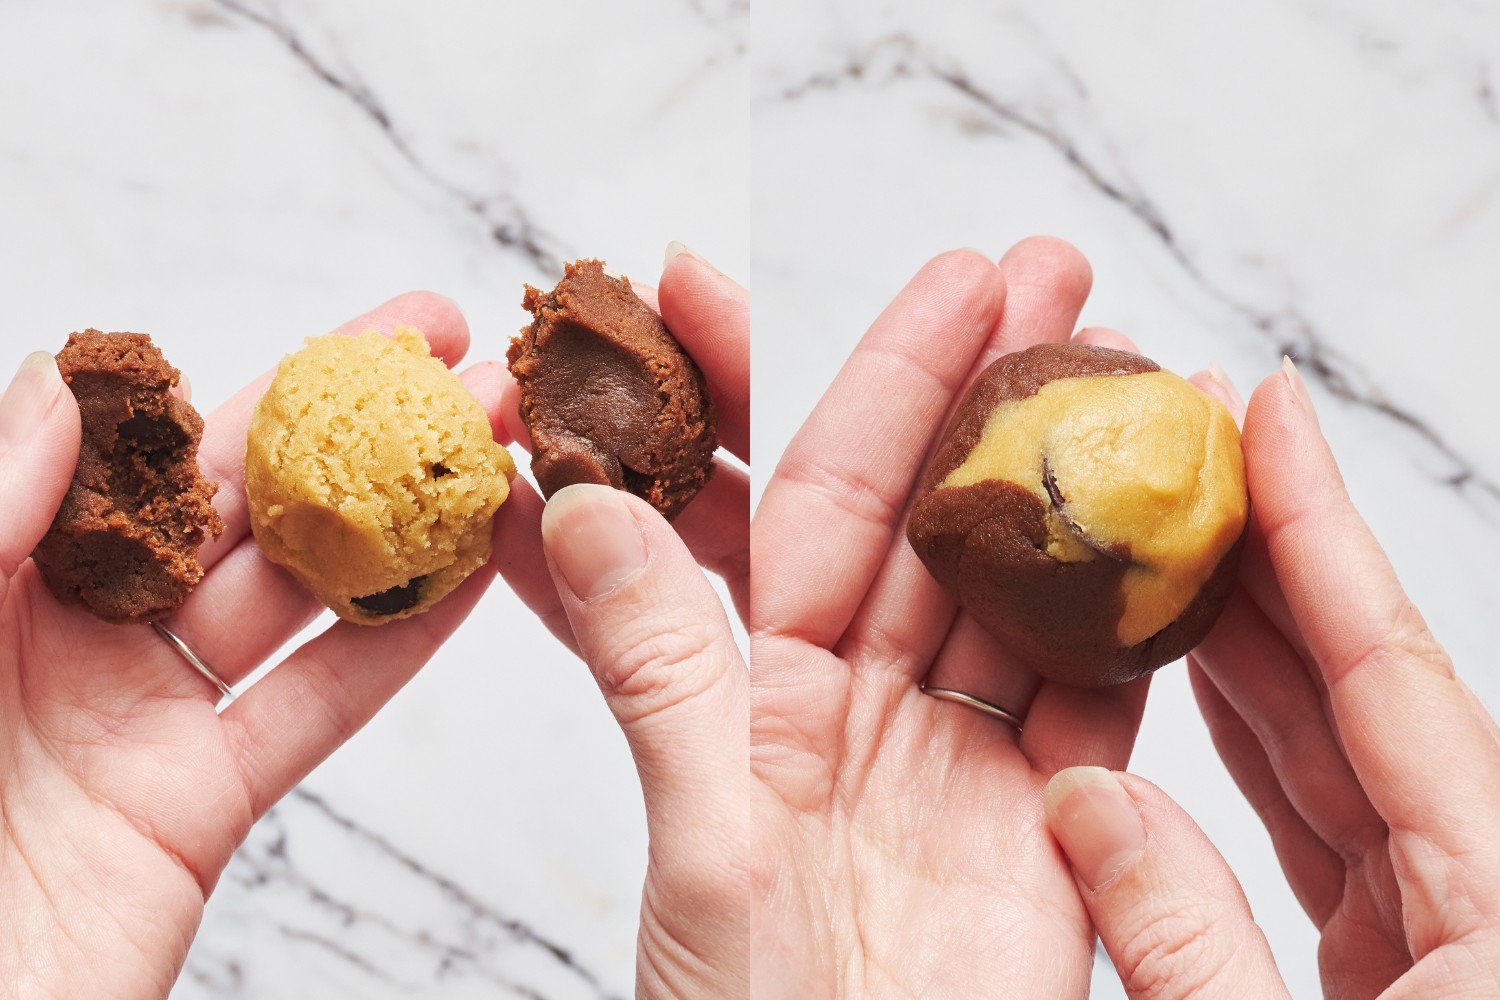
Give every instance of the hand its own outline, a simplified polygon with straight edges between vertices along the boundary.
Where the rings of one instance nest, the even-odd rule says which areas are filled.
[[[1403,591],[1378,543],[1352,506],[1300,376],[1289,363],[1257,388],[1243,421],[1253,519],[1240,586],[1212,633],[1189,659],[1192,684],[1220,755],[1266,826],[1292,888],[1321,933],[1319,954],[1324,991],[1330,998],[1494,997],[1500,985],[1500,728],[1454,673],[1451,662]],[[1059,774],[1048,789],[1049,822],[1073,862],[1081,892],[1132,997],[1286,996],[1268,949],[1231,871],[1193,822],[1160,791],[1137,778],[1089,769]]]
[[[374,629],[339,622],[297,650],[217,715],[217,691],[147,626],[111,626],[52,598],[28,555],[47,529],[71,479],[79,448],[79,411],[49,354],[28,357],[0,403],[0,913],[0,960],[7,996],[157,998],[167,995],[198,926],[206,897],[253,822],[371,717],[420,667],[469,612],[494,575],[482,570],[425,616]],[[253,405],[270,380],[268,372],[209,417],[199,456],[205,475],[221,484],[216,501],[226,532],[200,552],[207,575],[169,624],[233,685],[317,616],[321,606],[287,574],[264,559],[250,535],[243,486],[245,437]],[[469,333],[456,307],[436,295],[403,295],[341,328],[346,332],[411,325],[424,330],[435,353],[454,365],[466,351]],[[483,398],[496,365],[466,372],[464,381]]]
[[[522,479],[497,530],[494,555],[504,578],[553,631],[588,664],[631,747],[643,787],[650,841],[638,946],[637,984],[640,997],[744,997],[748,978],[748,876],[743,844],[747,835],[747,674],[721,603],[694,559],[722,576],[742,614],[748,589],[748,476],[721,462],[707,486],[670,526],[647,503],[603,486],[577,485],[558,491],[546,505]],[[670,255],[659,288],[659,310],[676,337],[704,371],[715,402],[720,440],[734,455],[749,461],[749,306],[746,292],[694,254]],[[529,441],[518,414],[518,391],[510,382],[499,407],[518,441]],[[657,291],[637,283],[635,291],[656,308]]]
[[[928,264],[873,325],[788,450],[766,490],[754,521],[752,768],[756,781],[755,981],[771,995],[968,996],[1005,992],[1051,997],[1086,996],[1093,956],[1093,932],[1069,871],[1043,822],[1043,790],[1050,775],[1074,763],[1123,767],[1131,751],[1146,693],[1146,680],[1107,690],[1082,690],[1045,682],[1010,658],[934,581],[905,541],[904,513],[924,462],[964,386],[996,357],[1043,341],[1068,341],[1091,284],[1089,265],[1073,248],[1057,240],[1032,238],[1009,251],[998,266],[972,252],[947,253]],[[1025,719],[1023,732],[962,705],[934,699],[919,690],[923,679],[992,701]],[[1084,329],[1076,340],[1132,349],[1122,334]]]

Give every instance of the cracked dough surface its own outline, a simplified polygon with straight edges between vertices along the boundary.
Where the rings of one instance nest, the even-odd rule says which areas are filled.
[[[492,517],[506,498],[516,469],[507,451],[494,441],[487,414],[442,361],[432,357],[421,333],[408,326],[388,338],[372,331],[356,336],[331,335],[310,339],[304,349],[284,359],[252,417],[246,451],[246,487],[253,533],[268,558],[285,567],[341,618],[363,624],[381,624],[422,613],[489,560]]]

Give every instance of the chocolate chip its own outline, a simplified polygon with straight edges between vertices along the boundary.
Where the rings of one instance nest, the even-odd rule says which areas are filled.
[[[1049,458],[1044,455],[1042,459],[1042,473],[1044,486],[1053,507],[1060,512],[1066,504],[1066,499],[1063,495],[1050,466]]]
[[[396,614],[414,607],[419,601],[421,596],[421,585],[426,576],[420,576],[403,584],[375,594],[351,599],[351,603],[370,614],[380,616]]]
[[[441,478],[452,474],[452,471],[446,466],[440,462],[435,462],[431,467],[431,472],[434,478]]]
[[[1042,473],[1043,485],[1053,510],[1064,524],[1084,546],[1107,559],[1134,564],[1131,559],[1128,545],[1119,544],[1111,545],[1101,543],[1093,539],[1070,515],[1066,509],[1067,501],[1051,468],[1048,456],[1044,455],[1042,459]]]

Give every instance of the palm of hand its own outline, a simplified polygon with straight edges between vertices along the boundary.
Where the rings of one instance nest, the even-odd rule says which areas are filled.
[[[902,676],[873,663],[823,662],[820,680],[783,698],[762,701],[756,708],[766,719],[820,719],[815,728],[798,731],[805,753],[761,748],[756,765],[766,793],[759,822],[775,824],[765,837],[799,862],[778,894],[806,901],[777,934],[804,942],[805,956],[837,956],[838,965],[813,972],[809,981],[837,982],[842,995],[967,995],[985,984],[1034,983],[1038,996],[1084,995],[1093,958],[1092,930],[1068,869],[1045,826],[1041,797],[1048,775],[1032,767],[1006,726],[969,709],[928,698]],[[806,650],[802,656],[809,677],[830,654]],[[830,894],[827,886],[856,886],[851,894]]]
[[[59,606],[47,592],[33,566],[26,566],[12,582],[1,610],[0,687],[7,711],[0,729],[0,800],[5,804],[0,883],[27,898],[7,900],[6,912],[33,914],[26,924],[14,926],[11,945],[29,966],[67,968],[114,991],[137,980],[121,969],[154,969],[140,988],[164,994],[196,928],[206,894],[251,824],[250,799],[236,765],[232,732],[215,713],[210,686],[171,661],[176,655],[148,628],[123,629],[97,622],[80,609]],[[42,934],[37,919],[67,930],[66,935]],[[92,995],[81,981],[69,983],[77,995]]]

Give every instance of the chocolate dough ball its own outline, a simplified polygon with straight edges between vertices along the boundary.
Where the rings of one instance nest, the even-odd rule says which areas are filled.
[[[1183,656],[1205,636],[1231,592],[1248,519],[1249,503],[1239,434],[1231,415],[1212,397],[1139,355],[1090,346],[1047,344],[1002,357],[984,371],[964,397],[930,468],[908,525],[909,542],[932,574],[1021,663],[1054,680],[1087,687],[1123,683]]]
[[[508,348],[509,367],[521,391],[520,412],[532,438],[532,470],[545,497],[574,483],[595,483],[627,491],[646,500],[666,518],[673,518],[707,484],[717,443],[712,402],[700,370],[672,336],[660,317],[634,294],[628,281],[607,275],[600,260],[583,260],[568,264],[565,277],[550,294],[527,286],[523,305],[535,319]]]

